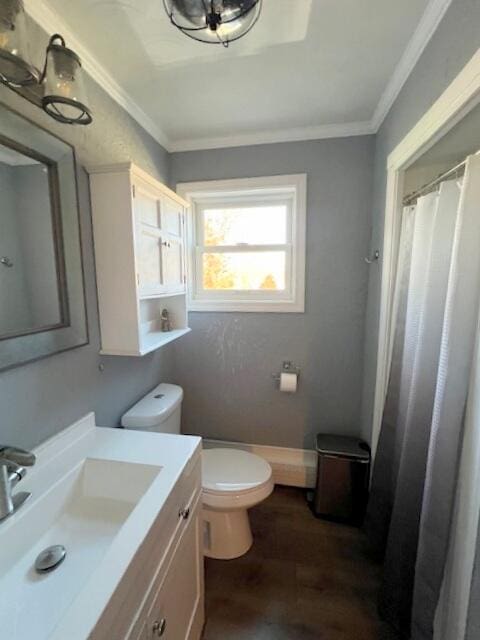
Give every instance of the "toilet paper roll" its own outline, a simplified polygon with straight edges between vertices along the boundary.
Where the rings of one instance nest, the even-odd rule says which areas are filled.
[[[297,389],[297,377],[298,377],[296,373],[280,373],[280,391],[288,393],[295,393]]]

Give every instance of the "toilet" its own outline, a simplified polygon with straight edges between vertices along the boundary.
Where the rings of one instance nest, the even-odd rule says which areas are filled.
[[[274,487],[272,470],[269,464],[261,457],[236,448],[209,448],[202,451],[202,489],[204,532],[204,555],[218,559],[234,559],[244,554],[252,547],[253,539],[247,510],[260,503],[270,495]],[[166,383],[162,383],[150,392],[123,415],[121,423],[124,428],[163,433],[180,434],[181,408],[183,390],[179,386]]]

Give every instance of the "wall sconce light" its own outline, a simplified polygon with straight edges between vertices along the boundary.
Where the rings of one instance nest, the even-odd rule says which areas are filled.
[[[74,51],[66,47],[62,36],[55,34],[50,39],[47,49],[45,65],[42,75],[41,81],[45,80],[45,91],[42,101],[43,109],[52,117],[61,122],[69,124],[90,124],[92,120],[91,112],[86,103],[86,95],[83,82],[83,72],[80,59]]]
[[[61,123],[86,125],[92,123],[92,116],[87,101],[83,80],[83,71],[80,59],[74,51],[66,47],[64,38],[56,33],[50,38],[42,72],[37,69],[31,60],[28,44],[26,17],[22,0],[0,0],[0,81],[4,84],[22,95],[41,108],[53,118]]]

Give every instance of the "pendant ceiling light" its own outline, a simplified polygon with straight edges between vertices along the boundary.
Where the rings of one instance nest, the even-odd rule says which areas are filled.
[[[248,33],[257,21],[261,10],[262,0],[164,0],[165,9],[173,25],[189,37],[202,42],[214,44],[221,44],[228,48],[229,43],[239,39]]]
[[[0,82],[20,93],[42,108],[53,118],[63,123],[72,124],[91,124],[92,116],[88,107],[83,82],[83,73],[80,59],[76,53],[67,47],[62,36],[55,33],[49,40],[42,72],[37,69],[30,60],[29,43],[31,39],[28,32],[23,0],[0,0]],[[27,93],[22,89],[33,88],[34,92]]]

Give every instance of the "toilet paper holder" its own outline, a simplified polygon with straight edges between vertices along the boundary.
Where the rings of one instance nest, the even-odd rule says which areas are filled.
[[[300,374],[300,368],[290,361],[283,361],[282,366],[282,371],[279,373],[271,373],[272,377],[276,382],[280,382],[281,373],[289,373],[296,374],[299,378]]]

